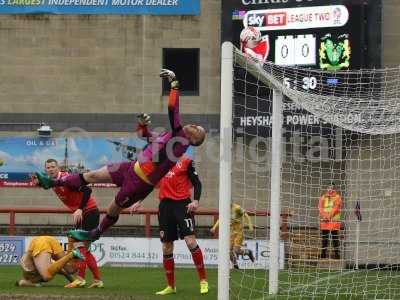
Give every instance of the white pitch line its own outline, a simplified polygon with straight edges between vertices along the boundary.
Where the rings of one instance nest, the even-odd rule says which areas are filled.
[[[342,273],[335,275],[325,277],[317,280],[312,283],[305,285],[303,285],[290,289],[290,291],[295,291],[301,289],[306,288],[313,285],[319,284],[319,283],[329,279],[345,275],[346,276],[349,274],[354,273],[359,270],[354,270],[344,273]],[[255,300],[263,300],[272,299],[280,296],[278,295],[268,295],[270,296],[260,298],[252,299]]]

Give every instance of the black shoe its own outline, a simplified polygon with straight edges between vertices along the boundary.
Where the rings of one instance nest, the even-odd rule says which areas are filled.
[[[255,262],[255,258],[253,254],[252,250],[248,250],[248,256],[250,260],[254,263]]]
[[[234,264],[233,267],[235,269],[239,269],[239,268],[238,264]]]

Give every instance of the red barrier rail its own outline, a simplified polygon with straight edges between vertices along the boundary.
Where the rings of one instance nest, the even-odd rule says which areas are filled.
[[[0,213],[9,213],[9,235],[14,235],[16,231],[16,214],[34,214],[39,213],[62,214],[71,214],[70,210],[62,208],[20,208],[4,207],[0,207]],[[158,215],[158,209],[139,209],[138,211],[133,214],[145,215],[145,233],[146,237],[151,237],[151,215]],[[288,229],[288,219],[291,214],[285,213],[281,213],[282,222],[281,227],[281,234],[283,239],[287,239]],[[214,209],[198,209],[195,214],[200,215],[212,216],[214,223],[218,220],[218,210]],[[249,210],[251,211],[247,211],[248,214],[254,216],[268,216],[271,214],[267,211],[253,211]],[[122,211],[122,214],[130,214],[129,210],[126,209]],[[100,213],[104,214],[108,210],[104,209],[100,209]]]

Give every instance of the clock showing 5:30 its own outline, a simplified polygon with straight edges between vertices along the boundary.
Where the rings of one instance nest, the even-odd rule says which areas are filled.
[[[304,90],[315,90],[318,86],[318,81],[316,77],[312,76],[303,76],[305,77],[295,79],[286,77],[285,76],[283,82],[287,88],[294,89],[296,89],[295,90],[300,88]]]

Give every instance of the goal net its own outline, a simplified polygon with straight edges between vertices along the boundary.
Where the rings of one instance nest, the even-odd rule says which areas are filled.
[[[229,283],[230,299],[400,299],[400,135],[400,68],[378,70],[340,71],[334,73],[297,67],[282,67],[268,62],[263,64],[246,57],[238,50],[233,51],[232,111],[233,136],[232,155],[232,200],[250,213],[271,209],[271,171],[273,90],[283,94],[282,105],[283,109],[280,142],[281,147],[280,186],[279,193],[280,213],[279,272],[277,293],[271,292],[269,284],[271,217],[251,217],[255,228],[253,232],[246,228],[243,245],[253,251],[256,260],[253,264],[246,255],[238,255],[239,269],[231,269]],[[340,216],[334,220],[340,228],[320,229],[322,221],[319,206],[319,199],[332,182],[342,201]],[[328,244],[325,251],[323,245],[323,232]]]

